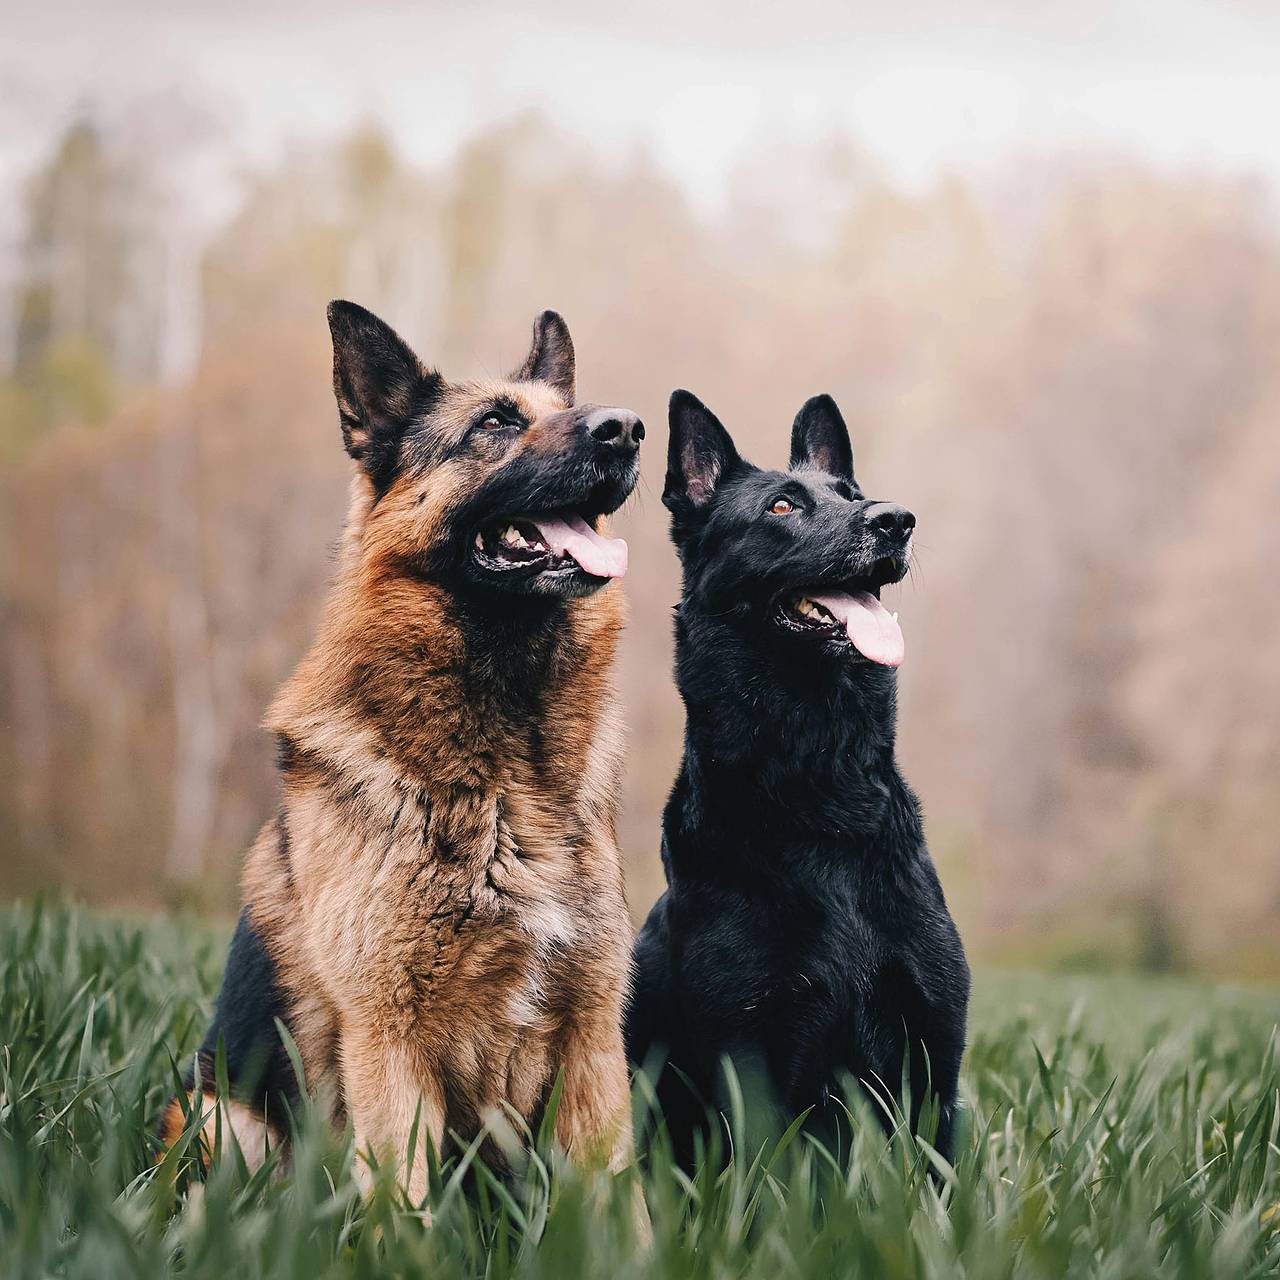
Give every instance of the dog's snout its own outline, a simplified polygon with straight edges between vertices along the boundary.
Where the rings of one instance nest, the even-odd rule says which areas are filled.
[[[636,452],[645,434],[645,428],[636,414],[624,409],[613,407],[594,409],[585,418],[584,424],[589,435],[595,440],[620,452]]]
[[[881,535],[904,544],[911,534],[916,524],[916,517],[911,511],[898,504],[882,502],[872,504],[865,512],[865,518],[869,526]]]

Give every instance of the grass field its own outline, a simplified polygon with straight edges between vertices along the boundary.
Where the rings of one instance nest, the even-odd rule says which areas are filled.
[[[543,1142],[514,1179],[502,1184],[463,1157],[452,1159],[433,1178],[434,1225],[427,1229],[384,1178],[366,1200],[353,1187],[350,1150],[303,1114],[294,1165],[288,1176],[249,1175],[232,1151],[218,1162],[201,1195],[186,1196],[191,1160],[154,1174],[150,1131],[179,1059],[199,1038],[219,976],[223,935],[170,920],[127,924],[74,909],[0,912],[0,1277],[221,1277],[455,1276],[756,1278],[825,1277],[1255,1277],[1280,1271],[1280,1075],[1275,1048],[1280,994],[1136,979],[978,975],[964,1085],[970,1108],[953,1168],[931,1180],[928,1153],[902,1134],[889,1141],[868,1127],[838,1161],[801,1139],[762,1153],[742,1151],[723,1173],[686,1181],[657,1155],[641,1173],[654,1233],[647,1249],[633,1238],[629,1185],[579,1180]]]

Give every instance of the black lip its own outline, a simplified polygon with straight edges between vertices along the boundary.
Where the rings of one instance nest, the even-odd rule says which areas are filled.
[[[535,598],[566,599],[591,595],[613,580],[588,573],[569,556],[556,556],[548,550],[544,554],[511,556],[499,553],[497,534],[509,523],[524,523],[544,517],[574,513],[598,529],[600,518],[616,511],[632,493],[639,478],[638,460],[632,457],[605,468],[594,461],[557,485],[533,473],[519,482],[500,485],[502,494],[492,493],[483,516],[478,511],[464,527],[462,554],[466,575],[478,586]]]
[[[512,580],[542,578],[552,582],[557,581],[570,582],[575,580],[606,585],[610,580],[589,573],[569,557],[557,558],[550,555],[527,561],[509,561],[492,558],[477,550],[473,554],[475,562],[483,571]]]
[[[802,596],[808,597],[833,592],[866,592],[880,600],[882,587],[899,583],[906,575],[908,564],[906,557],[884,556],[874,561],[864,573],[846,575],[836,579],[786,587],[774,595],[770,614],[775,624],[789,633],[824,640],[842,649],[857,652],[844,627],[838,620],[824,621],[800,617],[790,609],[791,602]]]
[[[836,619],[829,622],[798,617],[788,607],[784,599],[778,603],[774,611],[774,618],[777,625],[792,634],[821,638],[851,649],[853,646],[844,627]]]
[[[483,572],[510,581],[530,580],[540,577],[553,584],[559,582],[581,586],[603,585],[612,580],[589,573],[568,555],[557,555],[549,548],[539,553],[493,554],[496,541],[493,535],[510,524],[528,527],[538,519],[570,513],[577,515],[597,531],[600,518],[615,511],[629,494],[630,488],[615,498],[613,482],[604,481],[596,485],[584,500],[538,510],[525,510],[492,518],[476,528],[471,537],[471,559]],[[475,545],[478,537],[483,545]]]
[[[883,556],[874,561],[866,572],[850,578],[847,582],[861,584],[855,587],[849,586],[844,589],[854,589],[871,590],[879,599],[879,592],[882,587],[900,582],[906,575],[909,565],[908,557],[900,554],[892,554]]]
[[[558,556],[549,549],[541,553],[494,556],[484,549],[473,546],[472,555],[475,562],[486,572],[516,578],[531,578],[543,575],[568,579],[576,575],[602,583],[609,580],[588,573],[570,556]],[[497,522],[501,524],[523,522],[510,520]]]
[[[520,597],[563,599],[579,598],[591,595],[609,584],[613,579],[590,574],[569,556],[558,557],[549,551],[543,554],[516,559],[496,558],[473,544],[470,554],[473,575],[489,590],[504,590]]]
[[[592,578],[570,556],[557,554],[543,543],[543,550],[503,549],[502,554],[494,554],[499,544],[496,536],[510,524],[529,531],[541,517],[557,516],[567,511],[580,515],[594,528],[597,517],[591,518],[571,506],[547,511],[500,517],[483,525],[476,533],[482,545],[477,545],[473,537],[472,557],[487,572],[530,577],[545,573],[553,574],[578,572]]]

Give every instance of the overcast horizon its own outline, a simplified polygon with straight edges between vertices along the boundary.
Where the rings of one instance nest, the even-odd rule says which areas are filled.
[[[779,14],[741,14],[719,0],[692,13],[652,0],[606,28],[593,8],[571,0],[530,11],[503,3],[478,3],[464,11],[391,2],[374,10],[290,1],[265,10],[239,0],[219,5],[122,3],[109,16],[86,0],[58,0],[12,18],[0,62],[0,151],[7,202],[58,131],[87,108],[106,120],[146,103],[178,100],[209,119],[223,182],[247,164],[270,164],[290,141],[323,141],[366,119],[380,122],[408,160],[439,163],[479,129],[533,107],[609,156],[644,148],[707,212],[716,210],[734,167],[754,142],[813,142],[837,132],[852,137],[904,186],[925,185],[944,170],[982,168],[1027,151],[1084,146],[1132,152],[1161,165],[1204,167],[1280,178],[1273,122],[1280,117],[1280,8],[1263,4],[1173,0],[1115,6],[1090,0],[1072,11],[978,0],[957,6],[917,0],[905,5],[841,7],[804,0]]]

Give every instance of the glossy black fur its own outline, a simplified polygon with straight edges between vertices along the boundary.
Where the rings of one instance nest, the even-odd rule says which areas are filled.
[[[278,985],[275,965],[244,910],[241,914],[231,942],[214,1018],[199,1052],[202,1084],[210,1087],[215,1081],[216,1056],[220,1041],[226,1055],[228,1080],[232,1083],[232,1094],[284,1129],[285,1107],[295,1104],[299,1096],[297,1079],[275,1024],[288,1018],[284,995]],[[193,1077],[189,1074],[186,1084],[190,1089]]]
[[[782,1124],[812,1105],[816,1127],[838,1126],[844,1087],[852,1079],[885,1095],[899,1095],[906,1057],[914,1124],[930,1086],[940,1104],[936,1146],[949,1153],[969,991],[968,966],[924,841],[919,804],[894,763],[896,672],[863,659],[845,641],[790,631],[777,618],[778,603],[799,589],[865,579],[884,585],[905,573],[908,547],[899,534],[879,536],[872,521],[887,506],[866,501],[854,480],[847,432],[834,403],[824,396],[807,403],[795,422],[790,471],[761,471],[741,460],[721,424],[693,397],[678,391],[672,399],[669,471],[665,495],[683,568],[683,591],[676,618],[676,679],[688,712],[683,763],[664,813],[662,854],[668,885],[638,938],[626,1040],[632,1062],[652,1068],[670,1060],[659,1081],[659,1097],[676,1150],[687,1162],[708,1104],[725,1104],[720,1058],[730,1056],[754,1107]],[[769,512],[774,495],[789,497],[796,509],[783,517]]]

